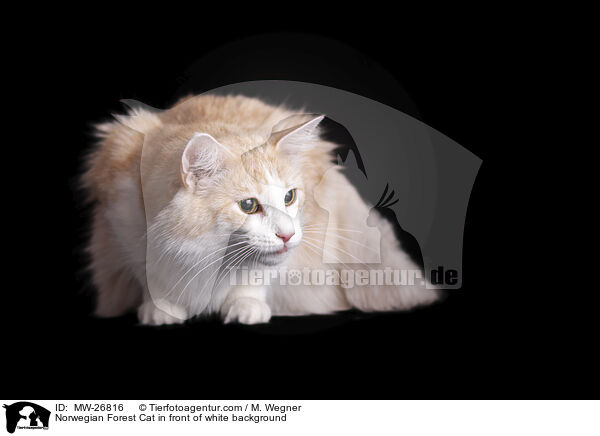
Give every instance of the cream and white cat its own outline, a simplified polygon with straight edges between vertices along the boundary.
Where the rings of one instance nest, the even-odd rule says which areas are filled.
[[[225,322],[266,323],[272,315],[323,314],[355,308],[365,311],[403,310],[434,302],[439,294],[423,285],[378,285],[370,283],[351,287],[325,283],[295,286],[276,280],[251,285],[234,282],[228,267],[247,267],[259,271],[355,269],[419,269],[400,248],[390,224],[369,207],[331,159],[335,145],[320,139],[318,126],[323,116],[298,115],[284,108],[271,106],[256,99],[205,95],[185,99],[167,111],[156,113],[139,109],[98,127],[99,145],[91,152],[82,182],[95,206],[90,247],[92,278],[98,290],[97,316],[115,316],[137,309],[141,324],[179,323],[197,315],[219,314]],[[364,253],[376,251],[377,264]]]

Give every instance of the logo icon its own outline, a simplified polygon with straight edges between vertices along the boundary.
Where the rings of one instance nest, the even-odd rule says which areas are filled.
[[[50,416],[51,412],[43,407],[31,402],[22,401],[14,403],[11,405],[2,405],[6,410],[6,428],[9,433],[14,433],[15,429],[48,429]]]

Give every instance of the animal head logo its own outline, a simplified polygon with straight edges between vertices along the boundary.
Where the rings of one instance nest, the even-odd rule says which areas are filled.
[[[14,403],[11,405],[2,405],[6,410],[6,428],[9,433],[14,433],[16,427],[30,429],[47,429],[49,425],[50,411],[34,403],[22,401]]]

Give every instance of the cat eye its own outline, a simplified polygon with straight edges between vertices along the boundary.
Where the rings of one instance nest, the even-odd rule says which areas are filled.
[[[286,194],[284,199],[286,207],[287,206],[289,206],[295,202],[296,198],[296,189],[290,189]]]
[[[247,214],[251,214],[256,213],[259,209],[259,204],[257,199],[253,198],[249,198],[249,199],[242,200],[238,203],[240,208],[243,212]]]

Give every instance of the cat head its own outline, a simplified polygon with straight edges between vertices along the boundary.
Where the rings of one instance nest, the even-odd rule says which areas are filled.
[[[274,127],[268,139],[250,133],[225,131],[214,135],[204,132],[195,132],[188,141],[181,156],[180,169],[180,190],[173,203],[170,213],[179,216],[181,223],[188,223],[178,227],[189,242],[205,240],[212,235],[216,238],[229,238],[229,244],[246,245],[255,259],[264,264],[273,265],[282,262],[292,250],[300,244],[303,236],[302,226],[307,200],[324,166],[331,166],[328,159],[330,149],[318,138],[318,126],[325,116],[319,115],[302,115],[288,118]]]

